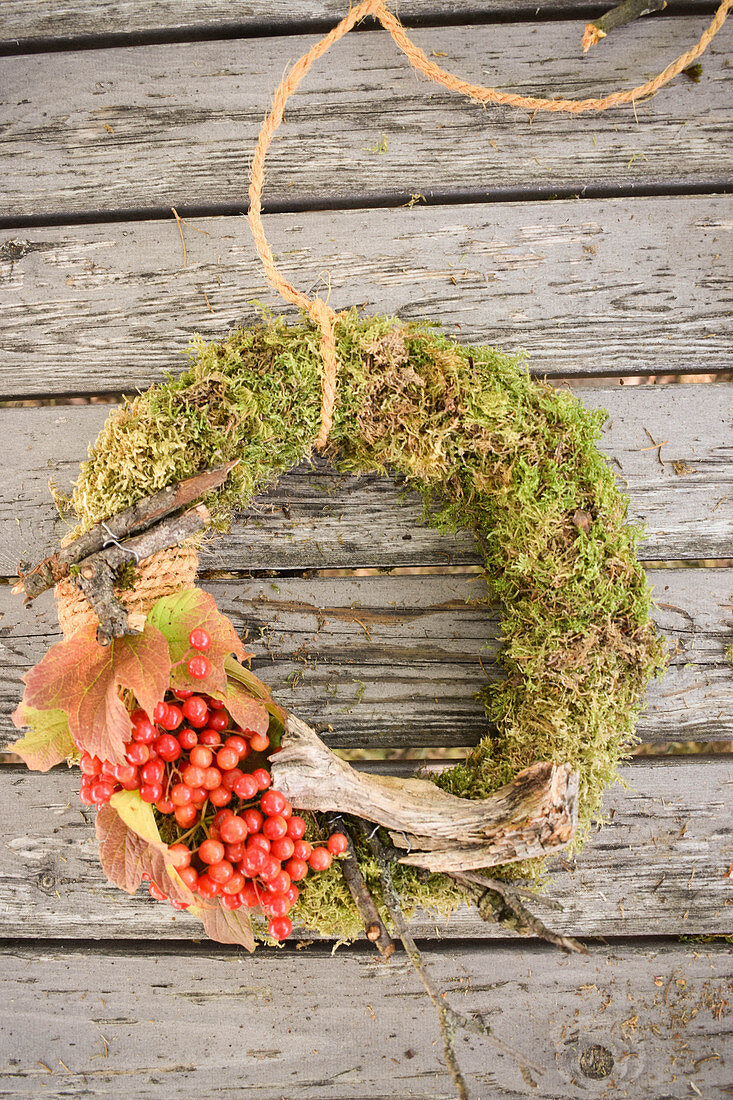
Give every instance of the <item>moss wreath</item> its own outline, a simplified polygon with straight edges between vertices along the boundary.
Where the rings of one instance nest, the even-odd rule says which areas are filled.
[[[292,69],[278,89],[254,155],[249,218],[267,276],[285,298],[311,316],[295,326],[276,318],[233,333],[223,342],[196,341],[188,370],[128,401],[111,414],[62,510],[77,517],[70,545],[20,579],[28,597],[55,582],[67,662],[61,673],[56,646],[30,674],[16,721],[32,731],[15,746],[31,766],[43,768],[107,746],[114,722],[118,765],[136,704],[149,711],[169,686],[189,689],[186,656],[189,628],[206,625],[214,634],[215,659],[207,663],[204,690],[246,728],[248,720],[275,749],[289,720],[252,673],[230,656],[246,657],[231,625],[193,585],[202,527],[225,532],[234,512],[319,448],[345,473],[394,473],[423,496],[426,520],[446,533],[466,528],[475,535],[491,600],[501,606],[505,679],[482,692],[491,731],[462,764],[429,777],[435,788],[471,804],[495,797],[540,760],[577,772],[580,842],[624,751],[634,740],[634,723],[645,686],[664,663],[664,646],[650,618],[650,594],[635,552],[639,531],[626,524],[627,503],[596,446],[605,414],[586,410],[573,395],[531,378],[522,360],[487,347],[464,347],[427,325],[340,313],[294,289],[277,270],[260,218],[265,156],[288,99],[315,60],[366,15],[375,15],[421,73],[476,100],[553,111],[601,110],[652,93],[702,53],[726,17],[732,0],[724,0],[699,43],[645,86],[594,101],[541,100],[477,88],[448,75],[416,48],[380,0],[363,0]],[[353,863],[382,921],[424,906],[446,912],[467,898],[467,880],[431,872],[429,865],[395,864],[386,879],[381,845],[358,832],[346,858],[307,883],[292,912],[308,928],[350,939],[365,927],[365,913],[345,872]],[[114,853],[113,870],[128,887],[143,867],[157,890],[161,874],[179,905],[189,904],[162,850],[181,833],[167,816],[128,790],[117,795],[117,815],[127,830]],[[106,568],[105,613],[126,609],[105,640],[116,638],[105,704],[109,721],[101,742],[82,729],[75,683],[104,658],[93,634],[97,620],[90,607],[90,576]],[[175,522],[167,542],[126,537],[159,524],[133,516],[142,503],[166,495]],[[252,944],[251,933],[212,922],[211,909],[201,917],[212,937]],[[198,485],[193,525],[180,526],[180,484]],[[494,876],[530,874],[537,869],[518,854]],[[311,817],[311,836],[321,837],[327,819]],[[143,683],[136,670],[143,649],[149,666]],[[109,866],[112,846],[108,829],[101,844]],[[205,481],[214,467],[225,475]]]
[[[617,777],[617,761],[633,740],[634,721],[646,683],[663,662],[663,645],[650,618],[649,587],[634,550],[639,532],[625,523],[626,502],[596,444],[605,414],[588,410],[569,392],[532,379],[522,361],[490,348],[462,346],[428,326],[350,314],[337,324],[336,345],[342,374],[327,453],[343,473],[396,473],[423,496],[427,521],[448,533],[465,527],[476,535],[490,598],[501,606],[505,679],[484,689],[483,698],[492,729],[462,764],[430,777],[438,787],[461,798],[484,799],[538,760],[570,765],[579,774],[579,834],[598,811],[603,789]],[[129,400],[112,412],[81,470],[68,506],[78,518],[74,539],[168,485],[190,478],[203,469],[237,460],[223,486],[203,496],[213,529],[227,530],[233,514],[310,454],[320,426],[321,360],[319,331],[309,322],[293,326],[276,319],[232,334],[225,342],[196,342],[191,366],[182,375]],[[336,864],[302,891],[293,916],[314,931],[349,939],[363,930],[364,922]],[[127,607],[146,613],[175,592],[193,585],[195,551],[176,546],[144,561],[117,591]],[[406,915],[420,906],[444,912],[465,900],[465,892],[449,877],[398,864],[393,873]],[[57,584],[60,621],[73,640],[96,620],[71,576]],[[361,840],[358,854],[362,873],[383,907],[375,856]],[[534,868],[521,862],[498,873],[527,875]],[[163,829],[165,816],[155,813],[162,836],[178,839]]]

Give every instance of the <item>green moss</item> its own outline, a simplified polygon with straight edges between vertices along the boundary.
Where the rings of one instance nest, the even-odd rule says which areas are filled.
[[[619,758],[634,741],[634,723],[646,683],[664,664],[663,644],[650,620],[650,594],[635,552],[639,532],[625,523],[627,503],[596,446],[605,413],[587,410],[572,394],[531,379],[521,360],[486,347],[462,347],[431,327],[380,317],[359,320],[353,312],[338,325],[339,391],[329,446],[332,459],[346,472],[396,472],[423,495],[427,520],[447,533],[466,526],[476,533],[491,596],[501,607],[505,680],[486,688],[482,697],[494,728],[467,760],[434,780],[443,788],[464,797],[484,797],[535,760],[569,761],[581,772],[580,815],[583,829],[598,812],[603,791],[616,777]],[[308,324],[291,327],[275,321],[234,333],[222,343],[196,342],[187,372],[128,401],[111,415],[82,468],[71,502],[83,529],[176,479],[234,457],[242,458],[224,489],[207,499],[217,529],[227,529],[232,513],[310,453],[319,428],[321,362],[319,334]],[[356,930],[354,909],[336,869],[305,890],[298,914],[321,930],[346,935]],[[438,907],[456,904],[455,887],[436,875],[427,881],[407,869],[398,871],[406,907],[426,902]],[[365,853],[361,858],[371,883],[376,872]],[[506,868],[511,875],[537,869]]]

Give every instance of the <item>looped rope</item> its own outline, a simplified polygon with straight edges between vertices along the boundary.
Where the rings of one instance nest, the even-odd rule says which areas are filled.
[[[473,84],[455,76],[429,60],[423,51],[412,42],[397,16],[388,11],[383,0],[362,0],[322,39],[298,60],[276,89],[272,107],[261,128],[251,168],[249,221],[253,238],[269,281],[285,300],[307,312],[321,328],[321,352],[323,361],[321,427],[314,445],[320,449],[325,446],[332,423],[338,368],[335,338],[335,328],[340,316],[320,298],[311,299],[292,285],[277,268],[262,222],[261,199],[264,182],[265,158],[275,132],[282,120],[286,103],[316,61],[359,22],[370,15],[378,19],[414,68],[434,82],[483,104],[491,103],[529,110],[576,114],[602,111],[650,96],[697,60],[721,28],[733,4],[733,0],[722,0],[711,22],[696,45],[676,59],[654,78],[631,90],[613,92],[601,98],[574,99],[552,99],[512,94]]]

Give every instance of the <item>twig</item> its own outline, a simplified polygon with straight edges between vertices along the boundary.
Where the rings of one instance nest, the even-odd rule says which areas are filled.
[[[509,884],[468,872],[463,873],[454,873],[450,876],[462,885],[475,897],[479,913],[484,920],[496,920],[513,928],[519,935],[533,935],[557,946],[570,953],[588,954],[587,948],[576,939],[553,932],[535,915],[526,908],[516,891]]]
[[[140,499],[136,504],[95,525],[77,539],[42,561],[31,570],[21,575],[19,583],[12,589],[15,593],[23,591],[27,599],[32,600],[68,575],[71,566],[100,551],[114,539],[120,539],[148,528],[167,516],[190,504],[208,492],[222,485],[239,460],[235,460],[220,466],[206,469],[191,477],[171,484],[151,495]]]
[[[137,632],[129,624],[126,610],[117,598],[113,589],[114,580],[119,568],[133,557],[137,560],[141,560],[186,540],[208,525],[210,517],[205,505],[199,504],[185,513],[167,518],[140,535],[123,543],[117,544],[88,557],[82,562],[78,574],[72,576],[72,581],[82,592],[99,619],[98,640],[102,645],[108,644],[113,638]]]
[[[586,26],[582,41],[584,53],[613,30],[651,13],[662,10],[667,7],[667,0],[625,0],[621,4],[607,12],[602,17]]]
[[[394,944],[382,921],[373,898],[369,891],[358,864],[352,838],[348,829],[344,824],[340,826],[335,822],[329,826],[331,832],[342,831],[349,841],[345,858],[339,861],[339,865],[355,904],[363,921],[367,939],[375,945],[386,963],[394,951]]]
[[[460,1100],[468,1100],[469,1095],[466,1083],[459,1066],[455,1049],[455,1031],[460,1028],[484,1037],[499,1049],[516,1059],[520,1065],[527,1066],[541,1073],[541,1067],[532,1063],[516,1050],[494,1037],[489,1026],[481,1019],[472,1019],[459,1013],[449,1005],[434,984],[420,952],[407,926],[391,873],[389,864],[394,858],[394,854],[383,846],[375,831],[370,832],[369,825],[358,819],[357,824],[378,863],[384,901],[405,950],[438,1014],[446,1061],[459,1093]]]
[[[170,207],[177,224],[183,249],[183,268],[186,268],[187,262],[187,252],[183,230],[183,221],[179,215],[175,207]]]

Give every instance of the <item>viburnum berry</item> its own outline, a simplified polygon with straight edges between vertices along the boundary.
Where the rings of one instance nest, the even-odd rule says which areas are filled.
[[[198,736],[195,730],[186,728],[178,734],[178,741],[180,746],[183,750],[188,751],[196,746],[198,742]]]
[[[218,862],[223,859],[225,854],[224,845],[219,841],[208,839],[199,846],[198,854],[201,861],[208,864],[212,864]]]
[[[233,792],[222,785],[208,792],[209,801],[216,807],[221,807],[226,805],[233,799]]]
[[[175,806],[187,806],[193,801],[192,789],[184,783],[179,783],[174,785],[170,788],[169,797]]]
[[[167,762],[171,762],[179,758],[182,751],[182,747],[178,738],[169,733],[165,733],[157,738],[153,746],[160,759]]]
[[[198,739],[200,744],[210,747],[215,747],[220,745],[221,741],[221,736],[218,731],[208,727],[207,727],[200,731]]]
[[[206,679],[211,674],[211,663],[205,656],[197,654],[189,659],[187,663],[187,669],[189,674],[193,679],[202,680]]]
[[[286,916],[274,917],[268,922],[268,931],[272,938],[279,940],[285,939],[291,934],[293,926],[291,920]]]
[[[212,641],[211,637],[205,629],[201,628],[195,628],[190,632],[188,640],[191,647],[200,652],[204,652],[210,648]]]
[[[255,833],[248,838],[247,843],[247,847],[250,848],[258,847],[267,854],[269,854],[271,847],[270,841],[261,833]]]
[[[254,775],[244,774],[235,782],[233,789],[237,796],[243,800],[247,801],[255,796],[260,789]]]
[[[282,860],[286,860],[292,857],[294,852],[294,842],[288,835],[283,837],[273,840],[271,847],[271,851],[275,858]]]
[[[258,768],[251,773],[257,784],[259,790],[265,790],[271,785],[272,779],[270,774],[265,768]]]
[[[248,828],[243,818],[234,815],[221,822],[220,829],[220,833],[221,837],[224,842],[234,844],[242,841],[248,836]]]
[[[209,716],[209,709],[207,703],[202,697],[195,695],[191,695],[191,697],[184,702],[182,708],[183,716],[187,719],[190,724],[196,728],[202,728],[206,726]]]
[[[184,883],[189,889],[194,890],[197,888],[199,876],[194,867],[187,866],[182,868],[178,869],[179,876]]]
[[[163,761],[155,759],[149,761],[140,768],[140,777],[147,783],[161,783],[165,773],[165,765]]]
[[[192,826],[198,815],[197,808],[191,804],[175,806],[174,815],[177,822],[181,827],[186,828]]]
[[[306,831],[307,826],[305,821],[301,816],[294,815],[288,819],[287,835],[295,841],[301,840]]]
[[[256,808],[249,808],[243,811],[241,815],[247,827],[250,834],[257,834],[261,827],[264,819],[262,814]]]
[[[206,873],[199,876],[197,886],[197,891],[204,899],[210,899],[216,896],[220,891],[220,886]]]
[[[162,797],[163,789],[161,783],[145,783],[139,787],[141,799],[145,802],[152,804],[156,802]]]
[[[263,908],[267,915],[274,917],[285,917],[292,907],[285,893],[276,893],[270,895],[263,902]]]
[[[260,805],[262,812],[268,816],[280,814],[286,803],[285,796],[280,792],[271,788],[263,794],[260,800]]]
[[[274,877],[267,882],[267,890],[272,893],[285,893],[291,884],[291,880],[287,871],[280,869]]]
[[[154,721],[160,722],[167,712],[168,705],[162,701],[155,704],[153,716]]]
[[[214,713],[208,713],[207,722],[208,727],[216,731],[221,732],[227,729],[229,725],[229,719],[227,714],[221,710]]]
[[[287,833],[287,822],[285,818],[280,815],[274,815],[267,818],[263,824],[262,831],[265,837],[272,841],[284,837]]]
[[[234,791],[235,784],[244,774],[240,768],[234,768],[222,772],[222,786],[229,791]]]
[[[332,854],[326,847],[315,847],[311,853],[308,859],[309,864],[312,869],[316,871],[322,871],[327,869],[331,866],[332,860]]]
[[[138,742],[133,742],[128,745],[126,755],[126,759],[128,763],[136,766],[140,766],[148,762],[151,755],[149,746]]]
[[[146,744],[152,744],[158,737],[158,731],[155,725],[145,718],[135,725],[133,723],[132,740]]]
[[[222,887],[222,894],[220,898],[220,902],[223,908],[227,910],[234,911],[242,907],[243,903],[239,893],[228,894],[224,892]]]
[[[249,743],[253,752],[264,752],[269,746],[270,742],[267,734],[261,734],[257,733],[250,738]]]
[[[234,873],[234,869],[231,863],[223,857],[222,859],[209,865],[208,872],[209,877],[218,885],[222,885],[230,879]]]
[[[309,865],[305,860],[293,857],[284,864],[284,868],[287,872],[293,881],[299,881],[303,879],[307,876],[309,869]]]
[[[165,901],[168,897],[155,883],[151,882],[149,886],[149,892],[151,896],[157,900],[161,901]]]
[[[294,857],[300,859],[307,861],[314,847],[307,841],[301,839],[294,842]]]
[[[169,815],[175,812],[176,808],[172,801],[167,798],[161,798],[156,803],[156,808],[162,815]]]
[[[329,838],[326,845],[329,851],[333,855],[339,855],[346,851],[348,847],[348,838],[342,833],[333,833]]]
[[[183,723],[183,714],[181,708],[176,706],[171,705],[167,706],[165,714],[159,722],[165,730],[172,731],[178,728]]]
[[[210,748],[200,744],[191,749],[189,756],[190,763],[202,769],[208,768],[213,763],[213,754]]]
[[[223,771],[230,770],[235,767],[239,761],[239,754],[232,749],[223,746],[216,754],[216,762],[218,767]]]

